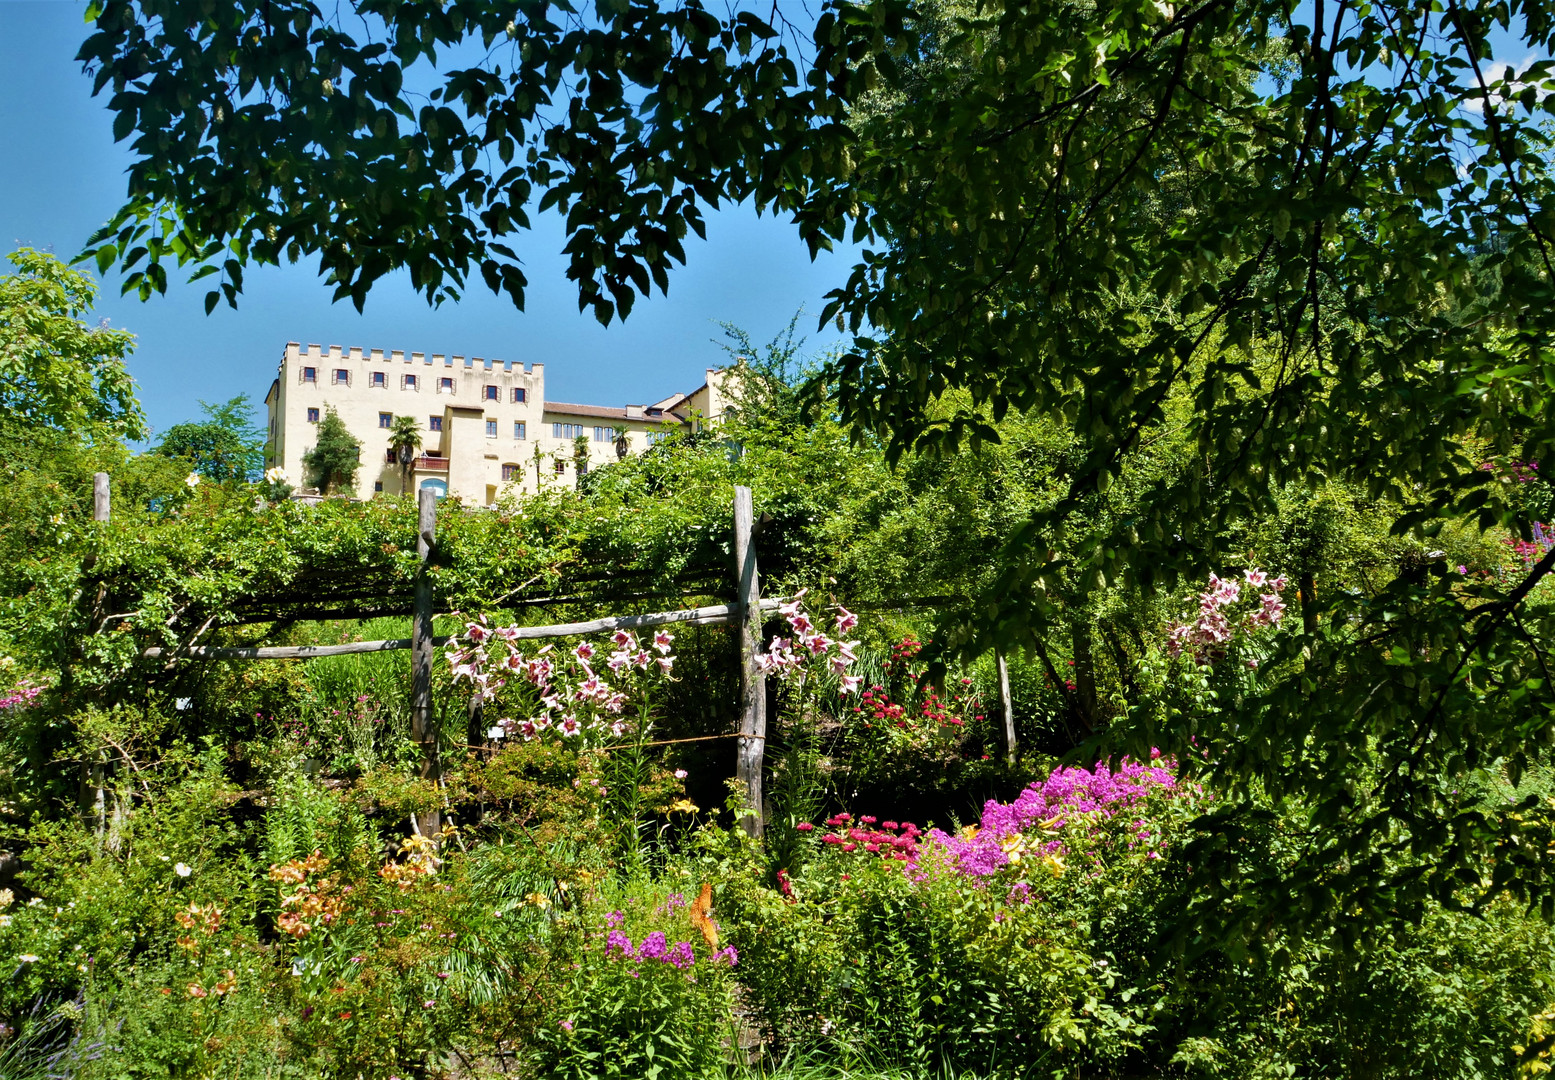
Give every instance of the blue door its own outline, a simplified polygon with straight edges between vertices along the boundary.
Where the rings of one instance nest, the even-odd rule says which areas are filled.
[[[438,498],[446,497],[448,493],[448,486],[446,480],[435,478],[428,478],[421,481],[420,488],[425,489],[433,489],[437,494]]]

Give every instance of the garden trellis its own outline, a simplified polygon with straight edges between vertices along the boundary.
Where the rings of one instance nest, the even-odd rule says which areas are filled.
[[[736,729],[714,737],[736,739],[736,781],[748,810],[746,828],[760,834],[767,702],[764,676],[757,665],[764,620],[782,601],[762,599],[755,540],[771,516],[755,514],[751,489],[734,487],[732,533],[700,520],[676,535],[676,547],[647,549],[578,547],[544,517],[519,516],[508,541],[507,516],[461,512],[440,522],[436,494],[422,491],[415,507],[415,548],[411,550],[404,507],[364,505],[315,517],[329,507],[255,506],[255,513],[215,521],[204,548],[208,562],[178,567],[158,580],[173,585],[148,606],[148,587],[119,560],[88,555],[79,611],[91,635],[137,615],[143,628],[163,637],[157,644],[114,634],[100,644],[171,676],[189,661],[297,660],[404,650],[411,651],[410,738],[422,748],[422,777],[436,781],[443,767],[431,711],[434,649],[460,639],[433,634],[433,614],[556,605],[602,606],[665,597],[719,599],[725,602],[516,628],[516,639],[561,638],[665,626],[737,625],[739,700]],[[202,644],[201,639],[219,629],[392,615],[412,617],[410,637],[326,645]],[[500,563],[500,573],[469,574],[473,554],[505,549],[520,555]],[[94,476],[94,518],[102,530],[110,520],[108,476]],[[957,597],[893,598],[891,608],[939,606],[965,601]],[[1007,755],[1016,752],[1008,691],[1001,692]],[[103,788],[98,769],[82,793],[91,802]],[[137,534],[133,543],[157,545],[156,538]]]
[[[763,614],[778,609],[781,599],[761,599],[755,542],[757,527],[750,488],[741,486],[734,490],[734,569],[739,591],[735,602],[644,614],[607,616],[590,620],[515,628],[514,637],[521,640],[570,637],[620,630],[632,630],[671,625],[739,625],[741,686],[739,730],[724,737],[739,739],[737,778],[747,802],[746,827],[756,836],[762,831],[762,776],[765,736],[765,677],[755,660],[762,638]],[[143,660],[158,660],[169,666],[184,660],[302,660],[330,656],[408,650],[412,653],[411,738],[422,750],[421,777],[434,780],[441,775],[442,763],[433,717],[432,678],[433,650],[461,638],[434,635],[435,596],[429,571],[436,544],[437,494],[427,488],[419,492],[417,530],[418,570],[415,581],[411,637],[328,645],[282,646],[205,646],[188,643],[172,648],[148,647],[138,653]],[[110,521],[110,482],[106,472],[94,475],[94,522]],[[94,775],[90,797],[97,808],[104,804],[102,781]],[[437,830],[431,821],[418,824],[426,834]]]

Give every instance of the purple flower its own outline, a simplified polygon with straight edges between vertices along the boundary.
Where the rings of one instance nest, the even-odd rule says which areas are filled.
[[[1059,825],[1072,814],[1099,813],[1108,816],[1142,800],[1152,789],[1174,789],[1177,781],[1165,767],[1125,761],[1115,773],[1102,762],[1093,770],[1077,767],[1056,768],[1042,784],[1031,783],[1012,803],[1003,804],[990,800],[985,804],[980,828],[972,837],[952,836],[935,829],[927,835],[948,851],[957,870],[967,877],[989,877],[1010,863],[1002,842],[1008,837],[1025,831],[1039,823],[1056,819]],[[1061,851],[1062,841],[1054,838],[1039,849],[1046,854]]]
[[[631,939],[623,932],[618,929],[612,929],[607,936],[607,942],[605,952],[608,957],[618,950],[624,956],[629,956],[633,951],[633,945]]]
[[[667,940],[664,932],[656,931],[647,936],[638,948],[636,956],[641,959],[659,959],[663,957],[666,951]]]
[[[734,967],[738,961],[738,953],[734,946],[730,945],[724,948],[713,955],[712,960],[715,963],[727,963],[730,967]]]
[[[694,954],[690,942],[680,941],[670,948],[661,959],[680,970],[694,965]]]

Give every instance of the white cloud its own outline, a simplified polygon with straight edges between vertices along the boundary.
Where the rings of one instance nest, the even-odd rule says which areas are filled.
[[[1495,61],[1482,68],[1485,86],[1491,89],[1492,99],[1498,110],[1505,106],[1508,94],[1495,91],[1497,84],[1510,75],[1513,80],[1510,89],[1514,94],[1527,86],[1536,84],[1522,82],[1519,77],[1529,70],[1536,59],[1531,54],[1516,65],[1503,61]],[[1484,97],[1478,86],[1470,86],[1461,102],[1461,108],[1478,115],[1484,111]],[[1540,98],[1548,96],[1549,90],[1540,90]]]

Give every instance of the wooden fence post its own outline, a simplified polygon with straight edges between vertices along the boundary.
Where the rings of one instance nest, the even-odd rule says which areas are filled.
[[[766,699],[765,676],[757,666],[755,658],[761,644],[762,618],[757,560],[753,539],[754,519],[751,489],[737,485],[734,498],[734,552],[738,584],[739,632],[741,668],[740,700],[741,716],[736,778],[744,791],[748,811],[741,823],[750,836],[761,837],[763,830],[763,805],[762,778],[766,725]]]
[[[105,472],[96,472],[93,478],[93,493],[94,507],[93,520],[97,522],[107,522],[110,518],[110,476]]]
[[[431,679],[434,653],[433,632],[433,594],[429,570],[432,550],[435,540],[437,493],[429,487],[419,490],[417,538],[419,565],[415,584],[412,635],[412,675],[411,738],[420,745],[423,755],[421,774],[424,779],[437,780],[441,774],[440,762],[432,700]],[[429,837],[440,830],[440,813],[435,810],[416,816],[412,823],[421,835]]]
[[[1007,761],[1013,766],[1016,757],[1017,743],[1013,712],[1013,703],[1010,688],[1008,667],[1005,654],[1001,651],[996,651],[996,660],[1000,697],[1004,723]]]
[[[87,797],[90,802],[90,811],[99,839],[108,839],[109,821],[107,782],[109,767],[106,751],[99,750],[87,770]],[[96,472],[93,476],[93,522],[106,524],[110,519],[110,476],[105,472]],[[83,570],[90,570],[96,560],[94,555],[88,555],[83,564]],[[101,588],[98,595],[101,603]]]

